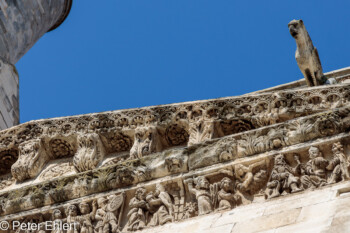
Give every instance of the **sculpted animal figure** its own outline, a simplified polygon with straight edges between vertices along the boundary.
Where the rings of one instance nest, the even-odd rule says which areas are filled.
[[[317,49],[313,45],[310,37],[306,29],[302,20],[292,20],[288,25],[289,30],[292,37],[296,40],[297,48],[295,55],[296,60],[298,65],[306,80],[307,86],[317,86],[325,84],[331,84],[336,83],[334,79],[327,80],[323,73],[322,68]]]

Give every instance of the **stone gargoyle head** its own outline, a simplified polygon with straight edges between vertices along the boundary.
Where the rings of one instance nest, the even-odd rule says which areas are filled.
[[[298,37],[301,33],[305,33],[306,32],[307,34],[303,21],[301,20],[294,20],[290,21],[288,25],[289,31],[291,35],[293,38],[297,39]]]

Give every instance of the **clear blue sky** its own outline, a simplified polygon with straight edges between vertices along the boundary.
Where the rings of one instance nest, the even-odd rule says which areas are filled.
[[[301,0],[287,1],[181,0],[106,0],[102,1],[90,0],[73,0],[73,7],[66,21],[57,29],[44,35],[24,57],[16,64],[20,77],[20,108],[21,122],[38,119],[172,103],[238,95],[289,82],[302,78],[294,57],[296,47],[294,39],[290,35],[286,24],[293,19],[303,19],[313,41],[319,52],[324,72],[350,66],[350,1],[309,1]]]

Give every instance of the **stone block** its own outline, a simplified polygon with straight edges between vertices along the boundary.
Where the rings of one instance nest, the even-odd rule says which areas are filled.
[[[197,232],[200,233],[231,233],[232,229],[234,225],[235,224],[230,224],[226,225],[217,227],[213,227],[209,229],[203,230],[205,231]]]
[[[274,230],[272,229],[295,223],[300,213],[301,209],[302,208],[297,208],[299,209],[288,210],[290,211],[285,211],[270,215],[265,216],[265,215],[260,217],[240,222],[235,225],[233,229],[233,232],[243,232],[248,233],[259,232],[269,230]]]
[[[297,194],[294,194],[294,196],[288,197],[280,197],[280,199],[275,202],[271,201],[269,206],[267,207],[265,212],[264,215],[268,215],[288,210],[319,203],[325,202],[331,199],[333,192],[332,193],[330,189],[326,189],[318,192],[309,192],[305,193],[305,192]]]
[[[263,215],[265,208],[252,204],[254,205],[250,206],[246,206],[249,208],[241,207],[239,207],[227,212],[223,213],[221,217],[217,219],[213,226],[215,227],[234,223],[243,221],[251,219],[254,219]],[[253,207],[252,206],[255,206],[255,208]]]
[[[321,232],[329,227],[331,223],[331,219],[327,220],[318,221],[310,222],[304,222],[296,224],[289,225],[284,227],[277,228],[275,231],[275,233],[289,233],[293,232],[304,233],[310,233]],[[316,216],[312,216],[316,219],[318,218]]]

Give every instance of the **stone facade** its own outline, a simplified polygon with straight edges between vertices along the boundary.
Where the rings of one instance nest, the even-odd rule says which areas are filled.
[[[0,157],[2,161],[0,168],[1,185],[0,196],[0,222],[5,221],[16,228],[7,232],[17,232],[16,223],[42,224],[39,232],[129,232],[137,231],[154,232],[297,232],[303,230],[311,232],[346,232],[350,212],[346,208],[349,196],[350,160],[350,125],[349,90],[350,69],[332,73],[338,84],[313,87],[304,86],[262,91],[241,96],[159,106],[32,121],[0,131]],[[64,226],[76,227],[76,231],[62,230],[52,231],[44,229],[54,223]]]

